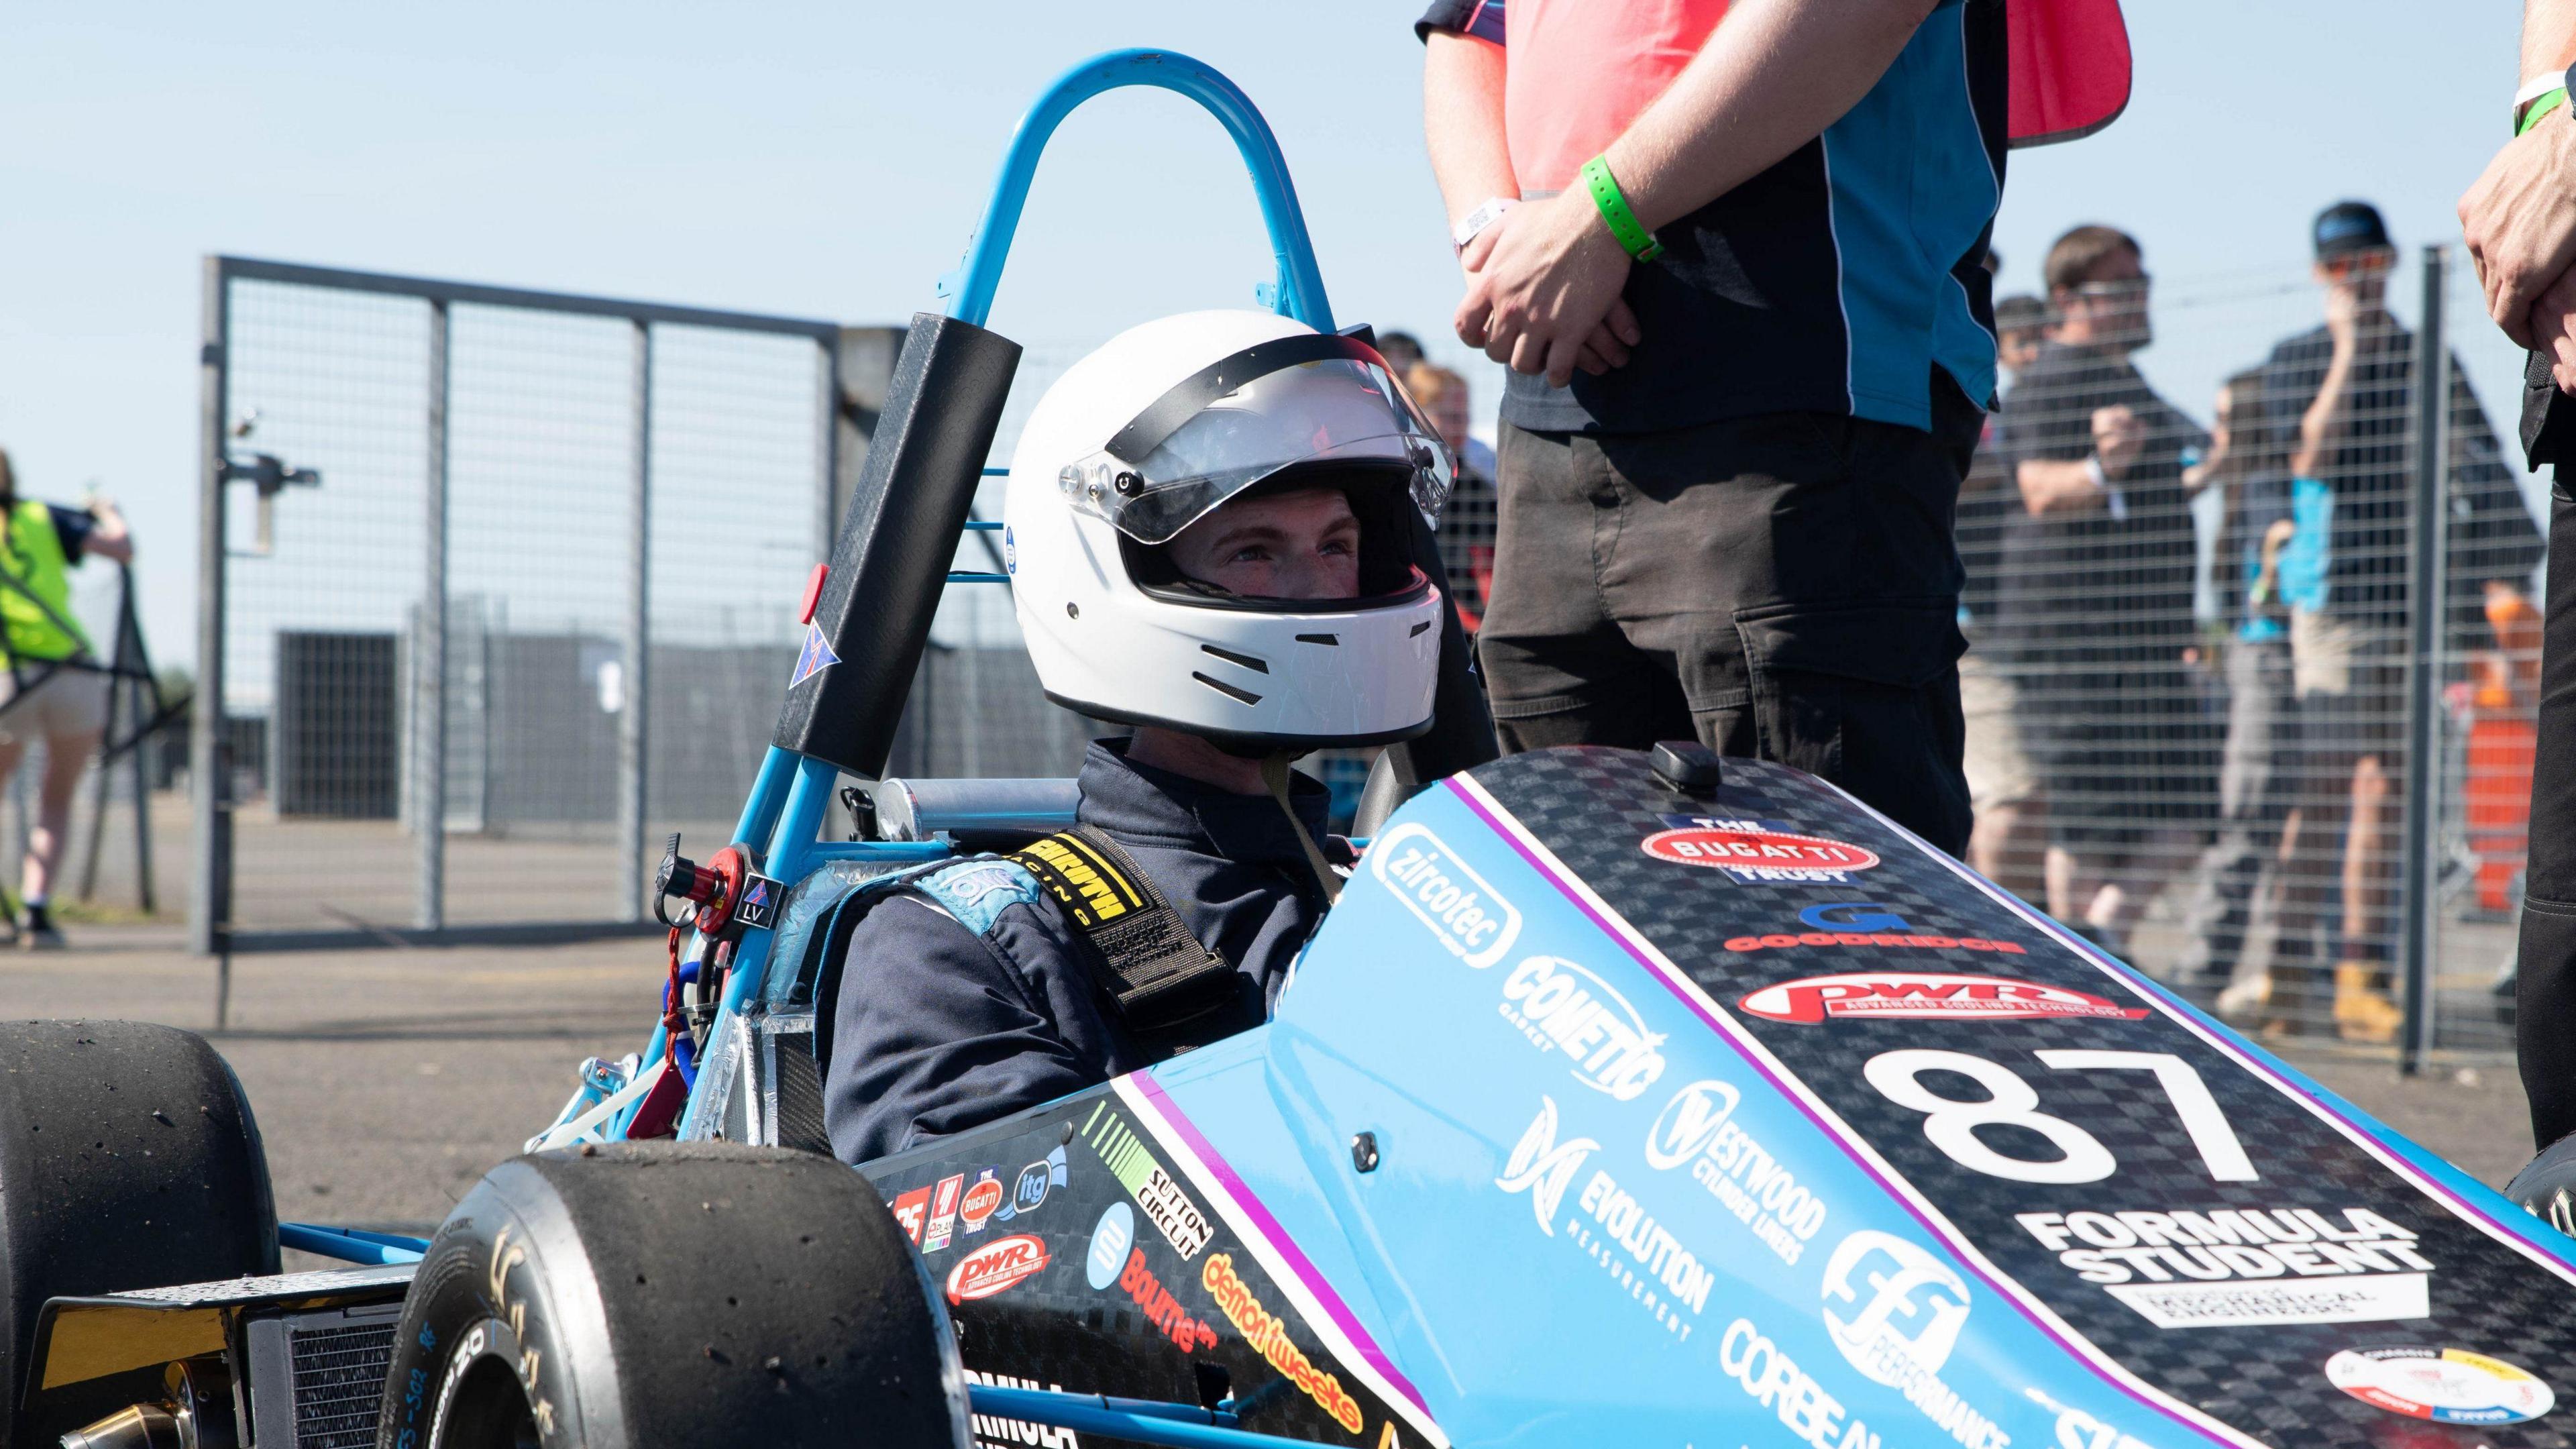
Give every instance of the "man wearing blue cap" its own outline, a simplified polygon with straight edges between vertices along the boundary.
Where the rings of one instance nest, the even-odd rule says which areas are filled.
[[[2321,211],[2314,224],[2315,276],[2325,290],[2324,325],[2280,343],[2265,366],[2262,387],[2273,445],[2288,461],[2293,531],[2277,556],[2278,595],[2288,607],[2294,681],[2306,755],[2298,840],[2287,871],[2283,955],[2305,950],[2329,900],[2341,899],[2340,918],[2332,931],[2333,1024],[2346,1041],[2391,1041],[2402,1017],[2385,988],[2394,932],[2389,921],[2404,737],[2411,557],[2415,342],[2386,308],[2386,287],[2397,253],[2378,210],[2365,202],[2344,200]],[[2450,509],[2444,625],[2457,642],[2483,641],[2489,604],[2512,604],[2541,556],[2541,542],[2477,400],[2455,360],[2450,370],[2447,482]],[[2295,1028],[2294,985],[2276,975],[2273,1009],[2282,1025]]]

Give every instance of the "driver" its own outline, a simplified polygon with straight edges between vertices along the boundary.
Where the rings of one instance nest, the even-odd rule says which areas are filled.
[[[881,887],[818,989],[826,1126],[837,1156],[860,1164],[1049,1101],[1265,1021],[1335,892],[1348,845],[1323,838],[1328,791],[1286,768],[1301,753],[1410,739],[1431,724],[1442,600],[1411,551],[1449,488],[1453,458],[1368,344],[1261,311],[1173,316],[1127,331],[1065,372],[1026,422],[1007,482],[1005,549],[1018,618],[1043,689],[1054,702],[1134,731],[1092,744],[1079,775],[1078,827],[1014,854],[952,861]]]

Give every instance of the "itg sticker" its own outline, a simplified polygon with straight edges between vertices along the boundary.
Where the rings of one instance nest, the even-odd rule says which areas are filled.
[[[1671,862],[1719,869],[1745,883],[1817,883],[1850,884],[1855,873],[1876,868],[1882,861],[1874,851],[1844,842],[1795,832],[1778,823],[1758,820],[1669,814],[1660,817],[1668,828],[1644,838],[1640,847],[1650,856]]]
[[[2545,1382],[2515,1365],[2464,1349],[2405,1346],[2340,1351],[2325,1364],[2326,1378],[2342,1391],[2384,1410],[2409,1417],[2450,1424],[2507,1425],[2539,1418],[2554,1406],[2554,1392]]]

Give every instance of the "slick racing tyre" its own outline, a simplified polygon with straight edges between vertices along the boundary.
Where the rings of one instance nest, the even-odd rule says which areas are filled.
[[[279,1249],[270,1182],[255,1120],[240,1084],[222,1058],[196,1034],[143,1022],[39,1020],[0,1024],[0,1302],[0,1378],[10,1400],[0,1408],[0,1446],[50,1445],[59,1434],[131,1402],[161,1397],[161,1364],[41,1392],[27,1382],[41,1308],[49,1298],[92,1295],[277,1272]]]
[[[904,1234],[862,1176],[828,1157],[743,1144],[663,1141],[568,1149],[521,1156],[495,1168],[452,1210],[424,1256],[397,1330],[379,1418],[378,1449],[463,1449],[840,1444],[859,1438],[887,1449],[955,1449],[964,1443],[966,1402],[953,1339]]]

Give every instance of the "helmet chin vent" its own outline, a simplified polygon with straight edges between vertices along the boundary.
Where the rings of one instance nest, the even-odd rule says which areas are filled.
[[[1260,704],[1262,696],[1213,678],[1203,673],[1193,672],[1191,677],[1198,682],[1247,706]]]
[[[1338,647],[1340,642],[1337,635],[1326,633],[1308,633],[1295,635],[1296,642]]]
[[[1228,663],[1255,672],[1265,674],[1269,673],[1269,666],[1265,661],[1257,657],[1231,651],[1203,643],[1200,647],[1204,653]]]
[[[1408,637],[1415,637],[1431,628],[1436,620],[1425,620],[1416,624],[1410,629]]]

